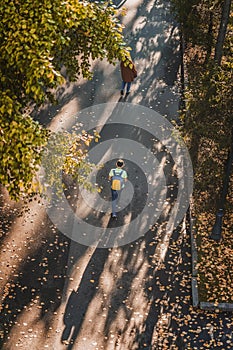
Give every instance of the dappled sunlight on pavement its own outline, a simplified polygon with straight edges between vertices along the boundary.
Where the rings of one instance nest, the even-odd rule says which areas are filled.
[[[9,329],[3,349],[14,349],[19,347],[23,349],[38,348],[63,349],[66,343],[67,349],[143,349],[151,346],[156,349],[196,349],[204,349],[213,346],[217,349],[223,349],[218,343],[230,344],[224,349],[231,349],[232,320],[227,314],[217,314],[194,310],[191,306],[191,260],[189,240],[189,232],[182,226],[168,236],[163,223],[155,227],[144,237],[124,247],[101,249],[93,247],[86,248],[74,242],[69,245],[69,250],[60,250],[64,246],[62,241],[44,243],[46,248],[42,254],[31,253],[31,259],[25,261],[26,270],[22,272],[22,266],[17,266],[17,274],[22,277],[21,283],[8,279],[9,293],[5,298],[2,312],[5,317],[5,330]],[[59,261],[56,251],[62,253],[66,259],[59,268],[64,281],[53,288],[56,276],[52,258],[46,261],[46,249],[49,256]],[[25,278],[32,268],[30,260],[35,260],[31,274],[32,279]],[[57,295],[56,289],[61,290]],[[39,268],[44,264],[46,268]]]

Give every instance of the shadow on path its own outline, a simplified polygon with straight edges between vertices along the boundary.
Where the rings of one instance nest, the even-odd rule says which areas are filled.
[[[176,117],[178,108],[180,92],[179,79],[179,72],[181,60],[179,35],[177,25],[170,12],[170,3],[166,1],[154,0],[151,1],[147,0],[137,7],[126,26],[124,30],[125,39],[127,43],[132,49],[131,55],[137,66],[138,72],[138,77],[133,84],[131,93],[127,100],[152,108],[170,119]],[[91,81],[81,80],[76,83],[68,83],[57,90],[57,96],[58,104],[55,106],[48,105],[39,110],[34,112],[34,117],[44,125],[49,124],[58,113],[71,103],[76,106],[76,110],[80,111],[90,106],[117,100],[116,95],[117,90],[120,95],[121,79],[119,64],[113,66],[104,61],[102,62],[95,62],[93,65],[93,78]]]
[[[66,306],[65,313],[63,319],[65,326],[62,334],[61,341],[63,342],[69,339],[69,345],[67,349],[70,350],[73,348],[73,344],[78,336],[83,320],[85,316],[90,303],[94,297],[97,292],[100,281],[100,276],[103,270],[104,265],[108,257],[109,253],[108,249],[101,249],[103,250],[96,249],[89,262],[82,277],[82,279],[78,288],[77,291],[72,291],[69,298]]]

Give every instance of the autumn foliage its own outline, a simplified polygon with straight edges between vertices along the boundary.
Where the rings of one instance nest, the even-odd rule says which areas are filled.
[[[232,70],[233,66],[232,55],[232,12],[230,12],[226,34],[222,51],[221,66],[215,59],[218,46],[216,45],[223,19],[225,2],[217,2],[204,0],[200,2],[183,1],[182,3],[172,0],[185,38],[185,62],[187,78],[187,84],[185,93],[186,103],[186,110],[182,112],[183,120],[183,134],[190,151],[194,167],[195,183],[193,196],[194,200],[193,215],[197,216],[198,230],[197,236],[199,259],[199,285],[201,300],[215,302],[232,302],[232,290],[233,286],[232,271],[233,241],[232,237],[233,221],[232,180],[229,186],[229,191],[226,203],[226,210],[223,221],[223,239],[217,243],[209,237],[215,221],[215,216],[222,191],[225,165],[232,138],[232,127],[233,123],[232,110]]]
[[[0,3],[0,82],[1,86],[0,97],[0,158],[1,162],[0,179],[1,184],[7,188],[12,198],[17,198],[32,191],[33,178],[40,163],[40,154],[46,142],[49,133],[31,118],[30,113],[35,106],[39,106],[49,100],[53,102],[55,89],[67,80],[74,81],[80,77],[91,78],[90,64],[92,60],[107,58],[109,63],[113,63],[117,60],[126,60],[129,54],[124,42],[122,32],[122,26],[116,16],[115,10],[110,6],[72,0],[64,2],[60,0],[44,0],[40,1],[24,0],[15,1],[7,0]]]

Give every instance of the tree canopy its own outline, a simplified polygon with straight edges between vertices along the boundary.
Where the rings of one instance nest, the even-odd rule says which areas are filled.
[[[75,81],[81,76],[85,78],[91,78],[90,64],[91,60],[107,58],[109,63],[113,63],[117,60],[127,61],[129,54],[129,48],[125,46],[122,30],[122,26],[116,15],[116,11],[111,6],[72,0],[63,1],[59,0],[52,1],[48,0],[0,0],[0,81],[1,85],[0,98],[0,156],[1,162],[0,183],[7,188],[13,198],[19,197],[21,193],[27,193],[32,191],[32,181],[39,164],[41,151],[45,145],[49,132],[32,119],[27,112],[28,105],[39,106],[48,100],[54,101],[53,91],[66,80]]]

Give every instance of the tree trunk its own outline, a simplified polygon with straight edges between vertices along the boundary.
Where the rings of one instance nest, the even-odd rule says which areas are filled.
[[[213,46],[213,13],[214,12],[210,11],[209,18],[208,35],[207,49],[206,52],[205,64],[207,64],[211,55],[212,50]]]
[[[215,49],[215,56],[214,58],[217,64],[220,65],[221,63],[223,48],[224,43],[229,19],[231,4],[231,0],[224,0],[222,11],[221,21],[218,33],[217,41]]]

